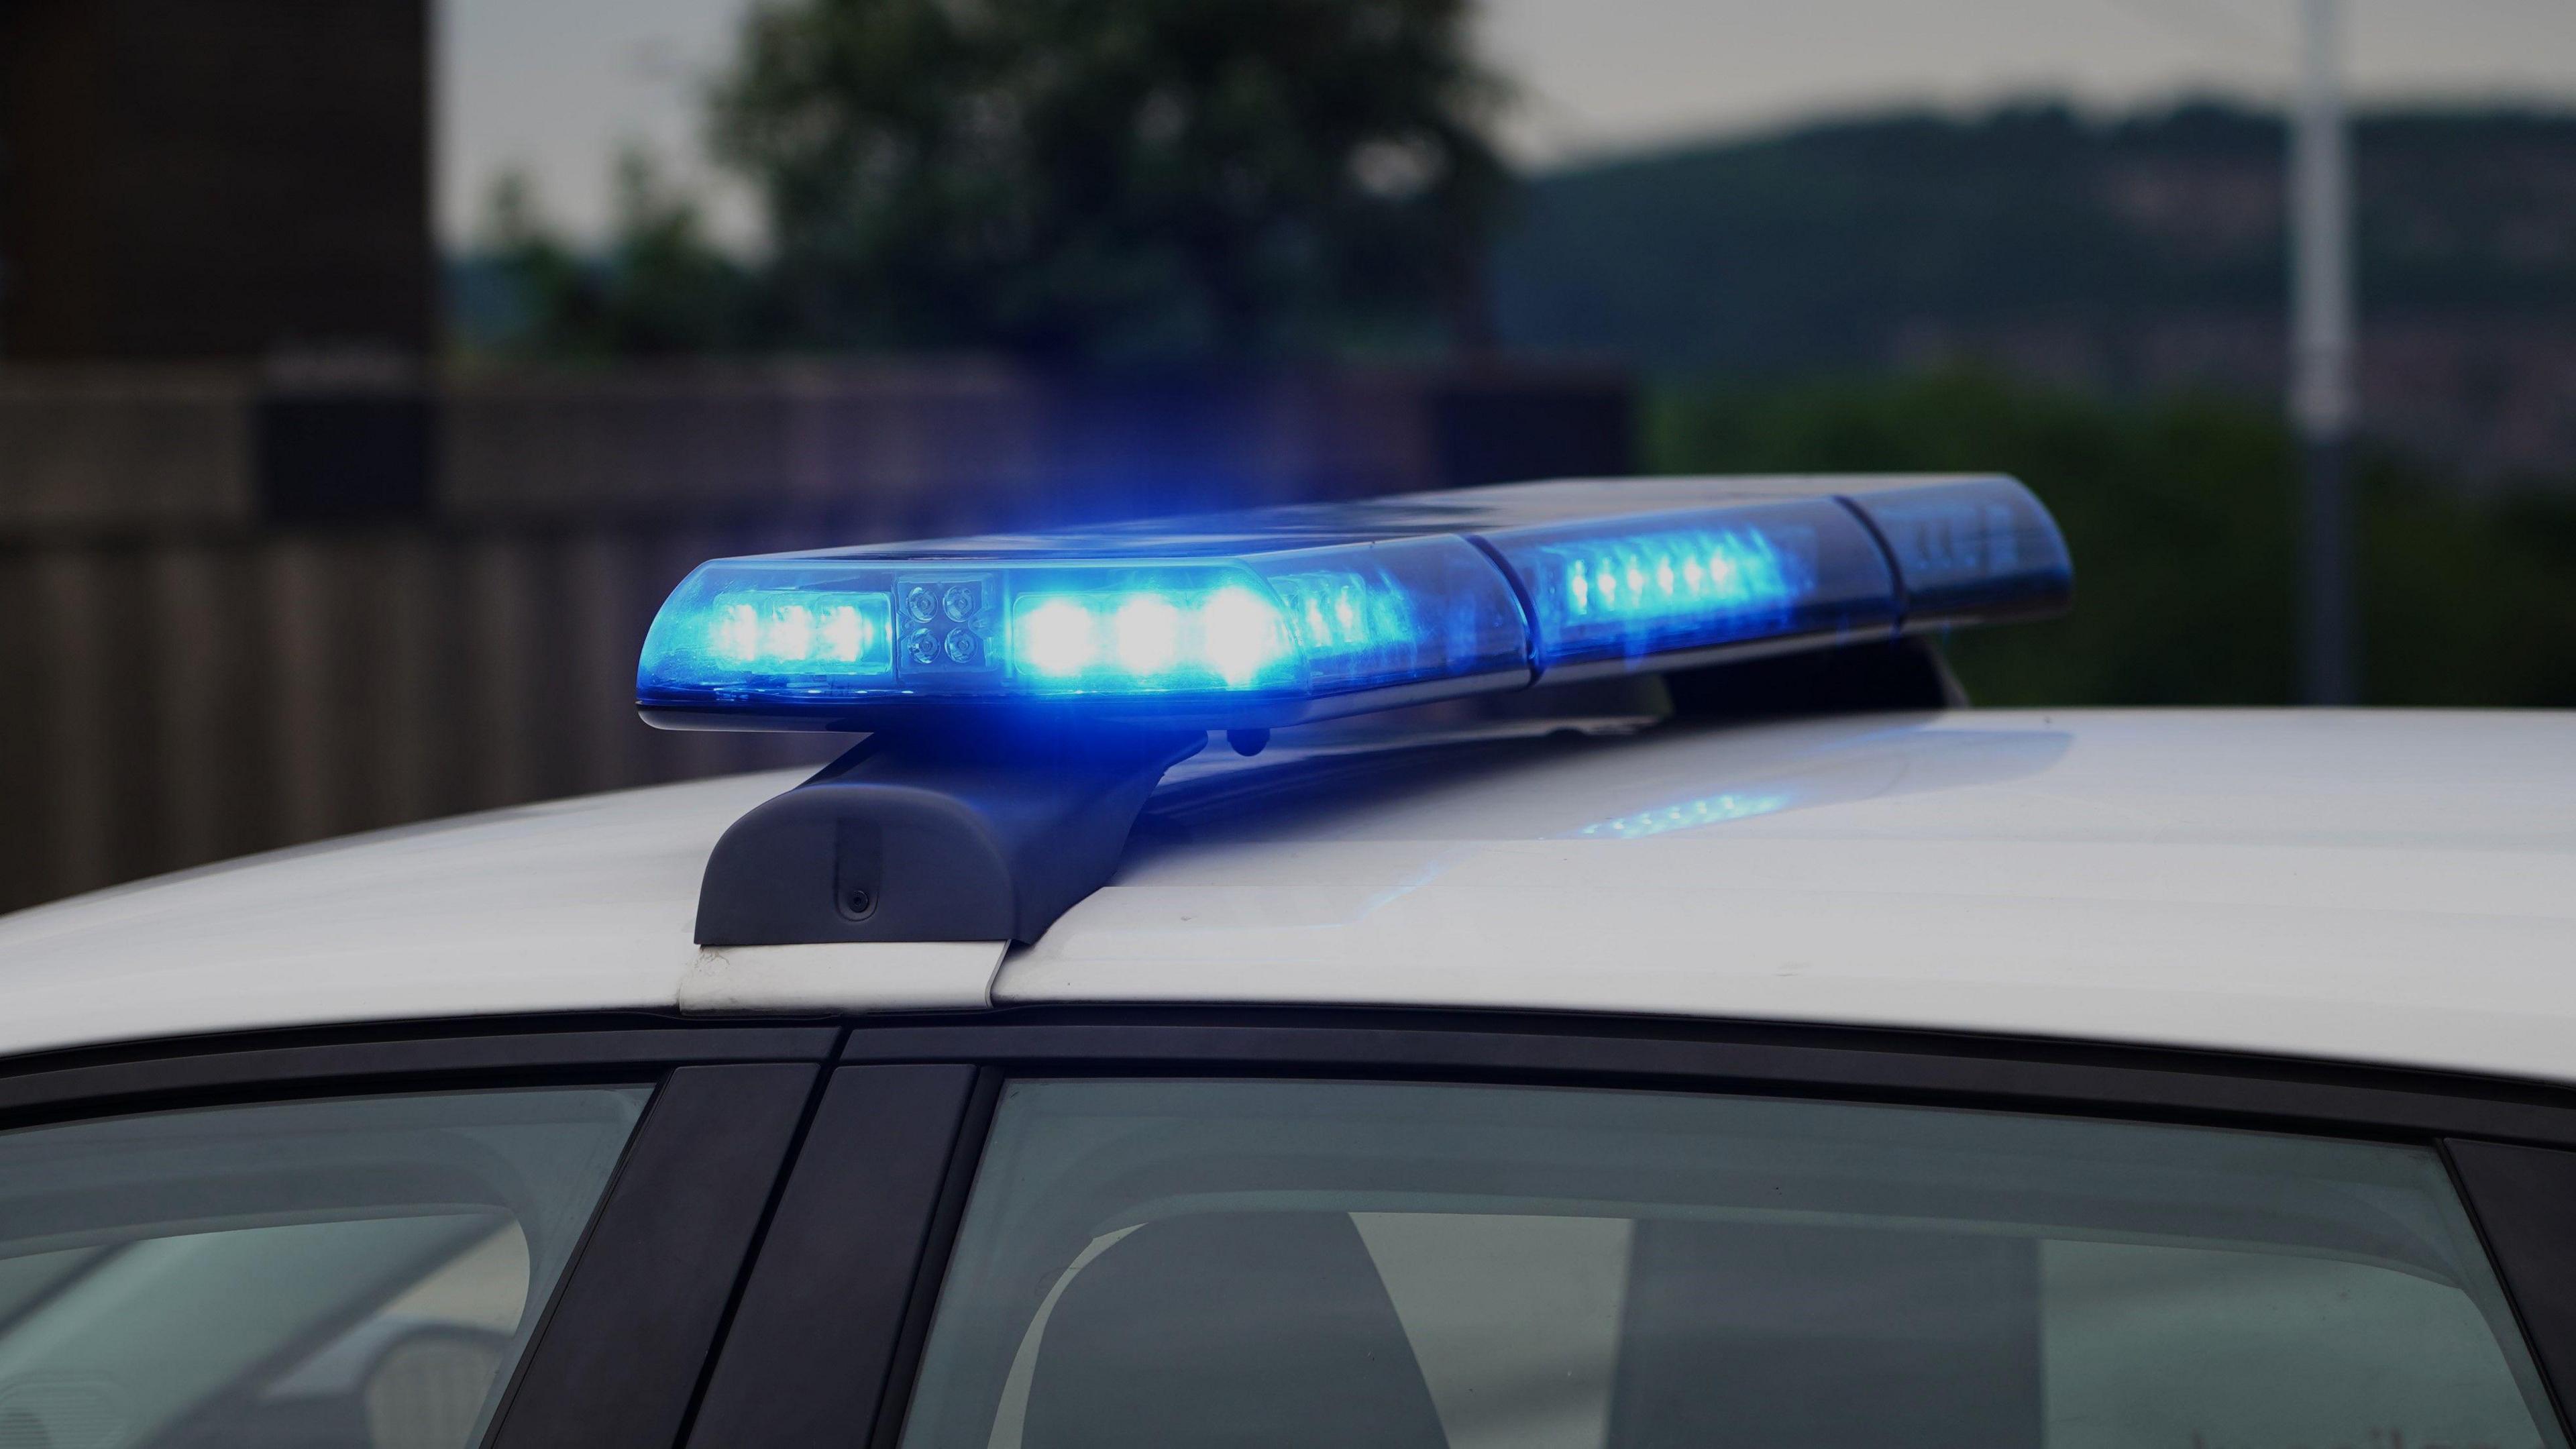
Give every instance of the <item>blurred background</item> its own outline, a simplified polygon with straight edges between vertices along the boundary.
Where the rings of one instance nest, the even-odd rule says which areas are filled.
[[[0,0],[0,908],[342,831],[656,780],[821,757],[828,743],[648,731],[630,711],[635,646],[660,596],[697,560],[722,554],[1567,474],[1864,469],[2010,470],[2065,524],[2081,577],[2072,619],[1957,640],[1952,657],[1980,703],[2576,705],[2576,5],[2548,0],[702,0]]]

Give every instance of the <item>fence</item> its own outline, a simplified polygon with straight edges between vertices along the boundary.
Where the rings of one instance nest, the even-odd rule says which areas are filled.
[[[0,908],[257,850],[479,808],[828,757],[830,740],[652,731],[631,712],[635,651],[655,606],[689,565],[722,554],[1033,526],[1154,511],[1338,496],[1628,467],[1628,390],[1616,376],[1566,369],[1072,383],[957,364],[905,371],[806,367],[447,379],[433,386],[292,382],[221,371],[0,372]]]

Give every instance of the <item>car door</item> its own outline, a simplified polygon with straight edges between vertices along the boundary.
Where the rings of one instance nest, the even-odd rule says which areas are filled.
[[[0,1072],[0,1444],[12,1449],[463,1449],[470,1444],[660,1446],[673,1443],[837,1031],[829,1028],[558,1029],[495,1026],[420,1034],[301,1036],[62,1056]]]
[[[1244,1012],[1022,1013],[858,1028],[824,1096],[697,1411],[690,1444],[866,1445],[876,1449],[1135,1449],[1141,1445],[1411,1449],[1611,1449],[1799,1443],[2215,1449],[2565,1446],[2561,1411],[2576,1113],[2562,1096],[2402,1074],[1929,1037],[1543,1019]]]

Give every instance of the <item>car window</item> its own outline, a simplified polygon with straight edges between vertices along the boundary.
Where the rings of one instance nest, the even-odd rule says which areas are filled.
[[[472,1442],[612,1172],[649,1092],[642,1086],[444,1093],[226,1107],[138,1115],[0,1133],[0,1449],[229,1449],[251,1445],[322,1449],[458,1449]]]
[[[947,1276],[903,1436],[906,1449],[1286,1449],[1622,1449],[1889,1445],[2065,1449],[2557,1449],[2562,1439],[2502,1296],[2437,1156],[2416,1148],[2258,1133],[1941,1109],[1573,1089],[1302,1081],[1059,1081],[1016,1082],[1004,1095]]]

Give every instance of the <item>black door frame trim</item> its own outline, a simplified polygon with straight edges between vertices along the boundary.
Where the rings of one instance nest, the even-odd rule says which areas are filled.
[[[63,1116],[84,1116],[218,1101],[470,1083],[479,1080],[640,1080],[682,1065],[746,1061],[823,1061],[831,1058],[843,1035],[840,1025],[676,1024],[664,1017],[628,1024],[583,1018],[565,1023],[541,1018],[184,1040],[52,1054],[0,1067],[0,1128]]]
[[[1016,1074],[1221,1072],[1653,1086],[1976,1105],[2423,1141],[2455,1136],[2576,1147],[2576,1089],[2434,1072],[2179,1050],[1925,1031],[1829,1028],[1722,1021],[1490,1012],[1262,1008],[1028,1008],[983,1013],[886,1019],[854,1027],[841,1054],[843,1062],[974,1062]]]
[[[483,1441],[484,1449],[547,1449],[570,1443],[616,1449],[664,1449],[678,1440],[799,1136],[813,1109],[824,1070],[812,1062],[693,1064],[672,1069],[662,1082],[544,1315]]]
[[[887,1377],[887,1390],[881,1393],[869,1428],[868,1443],[896,1443],[933,1315],[1005,1079],[999,1070],[979,1068],[927,1231],[908,1294]]]
[[[2576,1215],[2576,1151],[2455,1138],[2441,1143],[2445,1163],[2467,1206],[2481,1243],[2504,1288],[2506,1296],[2564,1426],[2570,1422],[2571,1393],[2576,1393],[2576,1237],[2566,1230]]]
[[[864,1438],[906,1392],[998,1090],[998,1074],[965,1064],[844,1065],[833,1072],[750,1272],[690,1427],[688,1443],[708,1446],[845,1444]]]

